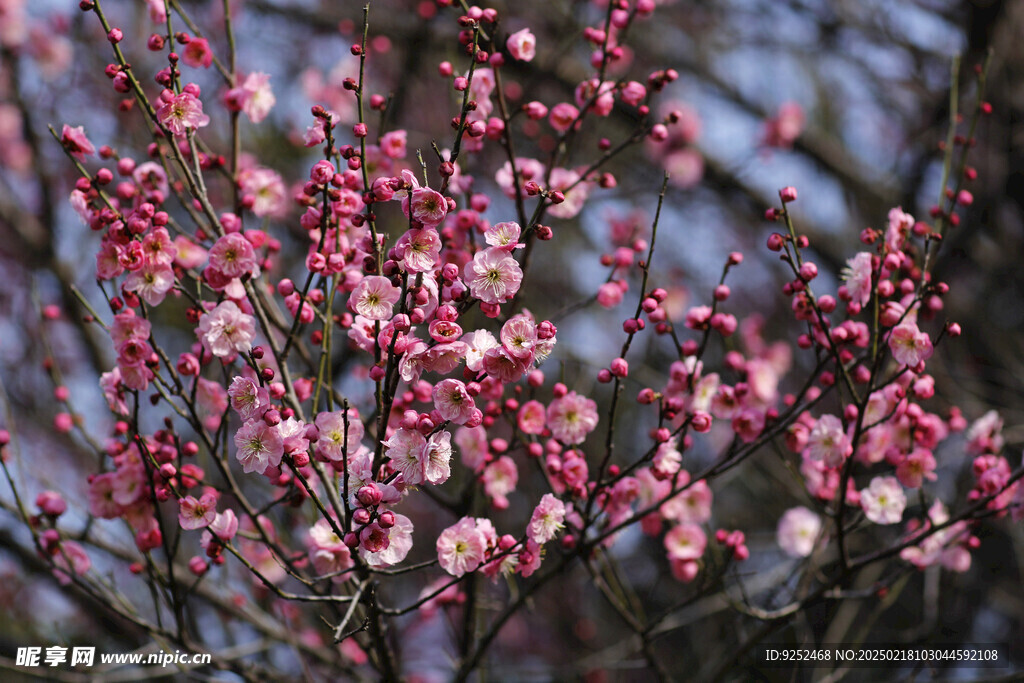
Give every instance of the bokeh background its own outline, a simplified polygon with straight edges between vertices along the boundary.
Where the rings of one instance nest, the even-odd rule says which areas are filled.
[[[968,187],[976,199],[945,242],[934,273],[952,288],[941,315],[962,325],[965,335],[940,347],[933,365],[939,407],[955,402],[971,420],[994,408],[1003,416],[1009,458],[1016,466],[1024,433],[1024,85],[1024,4],[1007,0],[680,0],[659,3],[654,19],[631,26],[625,65],[611,74],[643,81],[652,70],[674,67],[680,76],[659,98],[688,113],[687,133],[668,153],[637,145],[609,166],[619,182],[614,189],[597,189],[578,218],[552,222],[557,237],[537,250],[530,277],[541,296],[523,303],[559,325],[559,350],[549,371],[583,391],[620,347],[623,310],[607,312],[589,301],[607,273],[599,258],[611,250],[611,224],[625,224],[647,237],[664,167],[672,172],[654,258],[654,282],[671,290],[676,308],[707,302],[728,253],[739,249],[747,259],[730,277],[732,313],[759,312],[767,340],[795,338],[781,290],[786,272],[763,244],[774,227],[762,217],[785,184],[799,188],[793,215],[823,273],[818,290],[832,289],[864,226],[883,227],[888,208],[898,206],[923,219],[938,200],[942,158],[937,146],[948,130],[951,80],[958,79],[962,108],[973,102],[975,67],[989,60],[987,96],[994,112],[981,120],[970,159],[979,176]],[[0,0],[0,371],[4,427],[17,434],[16,483],[31,494],[48,487],[84,497],[86,474],[95,470],[95,450],[112,428],[96,379],[113,364],[113,348],[85,324],[72,285],[98,305],[93,255],[99,240],[75,216],[66,201],[76,176],[46,126],[84,125],[92,141],[141,156],[148,138],[137,111],[118,113],[118,96],[103,73],[111,52],[94,17],[60,3]],[[769,642],[909,641],[1004,643],[1015,665],[1024,666],[1022,531],[1004,520],[983,524],[972,568],[966,573],[911,572],[887,598],[846,602],[801,615],[770,635]],[[244,148],[291,183],[304,178],[316,154],[300,144],[312,104],[352,107],[340,81],[356,72],[348,48],[359,30],[363,3],[254,0],[234,4],[241,70],[268,72],[278,102],[267,121],[243,128]],[[458,105],[436,67],[444,59],[461,65],[452,15],[425,1],[371,0],[370,89],[392,97],[385,126],[408,129],[411,150],[451,139],[448,122]],[[498,649],[496,680],[565,680],[604,669],[615,680],[643,680],[643,672],[630,673],[629,633],[599,600],[582,571],[561,595],[543,594]],[[3,485],[0,494],[0,633],[0,654],[10,655],[17,645],[102,641],[111,649],[141,647],[146,638],[107,618],[86,598],[60,588],[35,556]],[[680,677],[708,673],[730,656],[730,642],[748,637],[760,624],[732,610],[737,592],[714,589],[701,597],[665,576],[660,546],[636,534],[617,545],[616,568],[636,586],[640,609],[653,613],[684,600],[689,604],[663,623],[658,645]],[[603,17],[601,7],[575,0],[493,2],[508,32],[529,26],[539,39],[535,61],[506,67],[514,107],[518,90],[544,102],[571,101],[574,86],[589,73],[590,50],[580,32]],[[774,544],[774,520],[797,499],[798,486],[775,461],[761,459],[715,484],[715,526],[746,529],[753,556],[738,578],[767,605],[788,570]],[[110,1],[103,8],[128,36],[123,44],[137,73],[155,73],[162,57],[144,49],[152,26],[144,2]],[[663,381],[672,346],[649,334],[638,338],[629,392]],[[623,107],[579,137],[568,164],[585,164],[595,157],[598,139],[623,140],[637,125],[634,112]],[[479,191],[498,197],[486,214],[496,223],[514,215],[495,187],[492,174],[503,160],[496,146],[466,163]],[[298,273],[303,255],[297,208],[265,225],[285,246],[280,273]],[[94,441],[54,432],[53,373],[72,390],[73,406]],[[953,440],[940,453],[940,476],[959,501],[972,484],[962,445]],[[221,3],[181,2],[220,55],[224,49]],[[208,105],[213,122],[203,136],[212,149],[227,149],[225,112]],[[551,147],[544,132],[517,140],[519,154],[539,157]],[[212,102],[224,87],[212,69],[195,77]],[[269,651],[263,655],[290,675],[298,675],[292,654]],[[115,582],[122,573],[114,552],[93,562]],[[638,439],[650,426],[643,415],[623,414]],[[170,316],[162,324],[189,342],[183,318]],[[50,303],[62,307],[61,319],[44,321],[39,310]],[[960,72],[950,75],[953,54],[962,55]],[[76,519],[84,527],[90,523],[81,504]],[[878,576],[864,575],[857,582],[868,587]],[[811,361],[793,353],[797,369]]]

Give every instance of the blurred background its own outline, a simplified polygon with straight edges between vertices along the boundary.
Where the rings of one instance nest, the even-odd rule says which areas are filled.
[[[1010,463],[1017,465],[1024,432],[1024,130],[1024,4],[1007,0],[682,0],[659,2],[653,18],[630,26],[625,54],[608,76],[643,81],[654,70],[673,68],[680,76],[659,95],[655,110],[681,109],[685,119],[665,145],[634,145],[605,168],[618,180],[613,189],[593,188],[583,212],[571,219],[550,219],[556,238],[536,249],[530,271],[533,291],[547,294],[522,303],[559,326],[559,347],[544,371],[583,392],[593,388],[595,373],[619,352],[622,323],[640,283],[635,280],[623,308],[607,311],[591,301],[609,271],[599,263],[622,233],[648,239],[663,170],[672,174],[657,238],[652,284],[669,289],[677,316],[689,306],[708,302],[729,252],[742,250],[746,261],[729,275],[733,293],[725,309],[741,318],[756,310],[766,341],[794,338],[783,265],[763,244],[776,226],[762,218],[784,185],[799,188],[792,214],[822,272],[817,291],[833,291],[864,227],[884,228],[888,209],[898,206],[922,220],[938,201],[952,78],[958,80],[961,111],[971,114],[978,66],[990,59],[986,99],[993,111],[981,119],[969,161],[978,178],[966,185],[975,200],[948,235],[933,272],[952,289],[938,318],[959,322],[965,334],[937,349],[935,413],[955,402],[970,421],[995,408],[1003,416]],[[113,427],[96,380],[113,365],[114,350],[86,324],[72,286],[99,307],[94,258],[99,238],[83,226],[67,202],[76,175],[46,126],[83,125],[91,140],[143,160],[149,134],[136,110],[118,113],[119,96],[103,73],[111,52],[94,16],[56,3],[0,0],[0,368],[5,428],[17,435],[16,483],[29,497],[46,488],[86,495],[85,475],[96,470],[95,450]],[[713,526],[746,529],[753,557],[731,579],[732,591],[713,585],[702,595],[666,576],[661,544],[637,533],[621,539],[609,570],[630,577],[638,608],[650,614],[684,603],[661,623],[656,647],[680,678],[711,674],[761,623],[732,609],[740,582],[761,605],[785,604],[787,565],[774,543],[774,520],[799,501],[800,489],[775,458],[760,458],[716,483]],[[768,642],[922,640],[1006,644],[1016,666],[1024,665],[1021,529],[999,519],[978,529],[982,542],[967,573],[911,572],[885,598],[842,602],[795,618],[768,635]],[[263,124],[243,124],[243,150],[278,172],[289,187],[303,180],[318,154],[302,145],[312,103],[331,107],[350,123],[354,101],[341,83],[359,67],[347,51],[361,29],[362,3],[249,1],[232,4],[241,72],[268,72],[278,103]],[[444,59],[463,67],[453,15],[430,2],[371,0],[368,87],[391,99],[382,125],[407,130],[410,150],[449,145],[458,102],[437,66]],[[645,681],[626,629],[579,571],[558,595],[542,592],[524,619],[511,623],[495,654],[495,680],[567,680],[581,675]],[[17,645],[104,640],[112,647],[140,647],[147,639],[104,617],[83,597],[61,590],[40,564],[16,516],[0,511],[0,654],[9,655]],[[513,109],[530,100],[571,101],[577,84],[593,72],[583,29],[603,21],[599,4],[568,0],[492,2],[508,33],[529,26],[538,39],[537,59],[505,66],[506,92]],[[145,50],[153,26],[145,2],[107,2],[103,10],[127,34],[122,46],[151,96],[159,91],[151,79],[166,56]],[[576,138],[564,166],[586,165],[597,156],[601,137],[618,144],[638,125],[635,109],[619,106]],[[661,387],[674,350],[665,338],[641,334],[631,352],[630,397],[642,386]],[[474,190],[495,198],[485,215],[493,222],[514,219],[513,203],[502,198],[493,178],[504,152],[491,144],[482,153],[463,157],[463,171],[474,176]],[[265,228],[284,245],[276,276],[300,274],[305,249],[298,209],[288,202],[282,214],[263,219]],[[229,149],[225,109],[217,104],[225,88],[214,68],[185,72],[201,85],[212,122],[202,137],[215,152]],[[962,500],[972,484],[962,441],[952,440],[937,453],[947,501]],[[180,2],[219,56],[226,54],[221,3]],[[519,118],[517,154],[544,159],[555,141],[549,128]],[[52,428],[63,407],[53,398],[54,378],[71,389],[72,406],[93,441]],[[652,423],[640,411],[623,413],[622,441],[644,438]],[[191,343],[184,315],[167,315],[165,338]],[[123,572],[113,552],[94,556],[94,566],[116,582]],[[263,656],[290,676],[298,671],[292,653],[268,651]],[[739,665],[738,679],[791,680],[789,672],[748,670]],[[814,361],[793,350],[794,377]],[[425,635],[408,648],[411,664],[431,640]],[[58,320],[44,320],[39,311],[52,303],[61,308]],[[507,515],[523,517],[526,502],[514,502]],[[870,587],[879,577],[865,572],[857,584]],[[77,504],[78,523],[88,525],[86,506]],[[11,490],[3,484],[0,499],[10,509]],[[953,54],[961,54],[960,71],[951,75]],[[849,680],[876,680],[860,671]],[[696,463],[714,456],[698,450]]]

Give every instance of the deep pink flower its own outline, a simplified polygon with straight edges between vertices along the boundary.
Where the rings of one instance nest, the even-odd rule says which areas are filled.
[[[61,141],[67,151],[80,162],[84,162],[87,155],[91,155],[95,153],[95,148],[85,135],[83,126],[78,126],[73,128],[65,124],[62,129],[61,137]]]
[[[213,59],[213,54],[207,39],[193,37],[185,47],[182,53],[182,61],[189,66],[197,68],[199,67],[208,68],[212,65]]]

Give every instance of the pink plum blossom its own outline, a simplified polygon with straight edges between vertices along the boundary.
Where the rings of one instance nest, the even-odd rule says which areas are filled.
[[[860,492],[861,505],[868,519],[877,524],[894,524],[900,522],[907,503],[906,497],[898,480],[891,476],[880,476],[872,479],[868,487]]]
[[[243,471],[247,473],[254,472],[262,474],[268,467],[275,467],[280,464],[284,453],[283,442],[276,428],[269,426],[263,419],[256,419],[248,421],[239,429],[234,438],[237,449],[236,457],[243,467]]]
[[[554,438],[568,445],[574,445],[582,443],[588,434],[596,428],[598,421],[597,404],[592,400],[574,392],[569,393],[551,402],[547,410],[547,422]]]
[[[476,519],[468,517],[464,517],[455,524],[444,530],[439,537],[436,544],[436,548],[440,565],[448,573],[457,577],[476,570],[485,559],[486,543],[486,538],[483,532],[478,529]]]
[[[486,303],[495,304],[504,303],[518,291],[523,275],[518,263],[506,250],[494,246],[476,253],[472,261],[466,264],[464,271],[464,278],[473,296]]]
[[[201,315],[197,331],[200,341],[215,356],[226,359],[232,357],[237,353],[247,353],[252,347],[252,341],[255,335],[255,321],[253,317],[242,312],[234,302],[227,300],[222,302],[211,311]]]
[[[211,118],[203,113],[202,102],[194,95],[186,90],[174,96],[157,110],[157,116],[160,123],[174,136],[183,136],[190,130],[204,127],[209,124]]]
[[[823,415],[816,422],[808,437],[806,456],[814,460],[821,461],[828,467],[835,468],[842,464],[846,458],[852,454],[853,448],[851,441],[844,431],[841,420],[833,415]]]
[[[673,526],[665,535],[664,542],[669,558],[677,560],[698,560],[703,554],[706,547],[707,539],[705,534],[701,527],[692,523],[684,523]]]
[[[914,367],[931,357],[934,349],[930,338],[928,334],[919,330],[915,322],[903,322],[892,330],[888,343],[891,351],[896,362],[909,367]]]
[[[506,46],[511,56],[515,59],[521,61],[530,61],[535,57],[536,51],[536,38],[527,27],[510,35],[506,42]]]
[[[381,276],[367,276],[362,279],[352,294],[350,300],[356,312],[370,320],[386,320],[391,317],[393,305],[398,302],[401,294],[400,290],[392,285],[389,279]]]
[[[553,539],[564,526],[566,511],[565,503],[553,495],[549,493],[543,496],[533,512],[527,530],[528,537],[540,546]]]
[[[807,557],[812,553],[822,526],[821,518],[806,507],[800,506],[789,509],[783,514],[778,523],[776,537],[778,545],[788,555],[792,557]]]

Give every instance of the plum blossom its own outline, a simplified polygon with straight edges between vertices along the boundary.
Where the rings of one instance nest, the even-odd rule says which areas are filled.
[[[468,392],[465,385],[462,381],[448,378],[437,383],[432,390],[432,396],[435,408],[444,420],[448,420],[458,424],[464,424],[469,421],[477,410],[474,399]]]
[[[894,524],[900,522],[907,503],[906,497],[898,480],[893,476],[874,477],[868,487],[860,492],[861,505],[868,519],[878,524]]]
[[[860,252],[847,261],[847,267],[842,270],[841,277],[846,283],[845,287],[850,300],[864,306],[869,302],[872,291],[872,255],[868,252]]]
[[[443,222],[448,210],[448,205],[445,197],[438,192],[429,188],[414,188],[411,192],[411,197],[409,201],[409,207],[412,218],[420,222],[426,227],[435,227]]]
[[[490,246],[503,248],[509,252],[520,246],[519,241],[521,233],[521,228],[519,224],[513,221],[508,221],[495,224],[487,228],[484,233],[485,242]]]
[[[346,454],[353,455],[359,447],[364,434],[364,427],[356,410],[349,408],[346,416],[345,411],[339,410],[328,412],[320,412],[316,417],[314,422],[319,434],[316,446],[316,454],[327,460],[334,461],[341,461]]]
[[[357,313],[370,320],[386,320],[391,317],[393,305],[398,302],[401,294],[400,290],[391,284],[390,280],[382,276],[367,276],[360,281],[350,298],[353,307]]]
[[[386,448],[385,453],[396,470],[401,473],[404,483],[408,485],[416,485],[422,483],[424,479],[424,474],[421,459],[423,451],[426,446],[426,438],[416,430],[404,429],[400,428],[394,432],[388,440],[384,442]]]
[[[707,539],[705,534],[701,527],[692,523],[684,523],[673,526],[665,535],[664,544],[669,558],[676,560],[698,560],[703,554],[706,547]]]
[[[789,509],[783,514],[778,523],[776,536],[778,545],[788,555],[792,557],[807,557],[812,553],[822,525],[820,517],[806,507],[800,506]]]
[[[476,253],[472,261],[466,264],[464,271],[464,277],[472,295],[485,303],[494,304],[503,304],[518,291],[523,275],[518,263],[506,250],[494,246]]]
[[[234,88],[227,93],[227,97],[230,103],[239,110],[246,114],[252,123],[259,123],[264,120],[276,103],[276,99],[269,84],[270,75],[260,72],[254,72],[249,74],[239,87]]]
[[[894,328],[890,334],[888,343],[894,359],[902,365],[913,367],[930,358],[934,351],[932,343],[928,334],[919,330],[916,323],[907,321],[902,323]]]
[[[255,252],[251,243],[241,233],[228,233],[217,240],[209,252],[210,266],[216,269],[227,279],[238,278],[248,275],[255,277],[259,276],[259,267]]]
[[[452,453],[451,441],[451,434],[445,430],[433,434],[428,438],[422,450],[421,458],[423,471],[423,480],[435,485],[443,484],[451,476],[450,461]]]
[[[87,155],[91,155],[95,153],[95,146],[87,139],[83,126],[78,126],[73,128],[65,124],[62,129],[61,138],[61,142],[69,153],[80,162],[84,162]]]
[[[388,538],[389,542],[387,548],[374,553],[367,552],[365,548],[360,547],[360,555],[367,564],[374,567],[384,567],[396,565],[405,559],[412,547],[414,526],[411,520],[403,514],[394,513],[394,526],[388,530]]]
[[[823,462],[828,468],[835,468],[842,464],[844,460],[852,454],[853,448],[850,439],[844,431],[841,420],[833,415],[823,415],[816,422],[808,437],[806,456],[814,460]]]
[[[169,264],[155,261],[148,261],[139,268],[129,273],[124,284],[125,290],[134,292],[151,306],[157,306],[163,301],[166,295],[174,287],[174,275],[173,270]]]
[[[483,532],[478,529],[476,519],[468,517],[464,517],[455,524],[444,530],[439,537],[436,544],[439,562],[442,568],[451,575],[458,577],[476,570],[485,559],[486,545],[486,538]]]
[[[183,497],[179,502],[179,523],[182,529],[191,530],[209,526],[214,520],[216,516],[216,497],[210,494],[206,494],[197,499],[191,495]]]
[[[190,130],[204,127],[209,124],[211,118],[203,113],[202,102],[190,92],[184,91],[174,96],[157,110],[157,116],[159,123],[175,136],[183,136]]]
[[[515,490],[518,483],[518,469],[513,459],[506,455],[502,455],[485,467],[482,477],[485,492],[492,501],[493,506],[497,509],[506,509],[509,505],[507,495]]]
[[[252,347],[252,341],[255,335],[255,321],[253,317],[242,312],[233,301],[227,300],[222,302],[211,311],[201,315],[197,331],[200,341],[214,355],[221,358],[231,358],[237,353],[247,353]]]
[[[547,423],[554,437],[565,444],[570,445],[580,444],[585,440],[587,435],[596,428],[598,421],[597,405],[595,401],[584,396],[579,395],[574,392],[570,392],[564,396],[551,402],[547,410]]]
[[[246,423],[239,429],[234,438],[237,449],[236,457],[243,467],[243,471],[247,473],[254,472],[261,474],[269,467],[275,467],[280,465],[284,452],[282,439],[276,428],[268,425],[261,419],[254,419]]]
[[[535,57],[536,51],[536,38],[527,27],[510,35],[506,42],[506,46],[511,56],[515,59],[521,61],[530,61]]]
[[[527,528],[528,537],[540,546],[553,539],[563,529],[566,513],[565,503],[553,495],[549,493],[544,495],[534,510]]]
[[[262,415],[270,405],[269,395],[267,389],[258,385],[253,379],[241,376],[235,376],[227,392],[230,399],[230,405],[239,415],[244,422]]]

